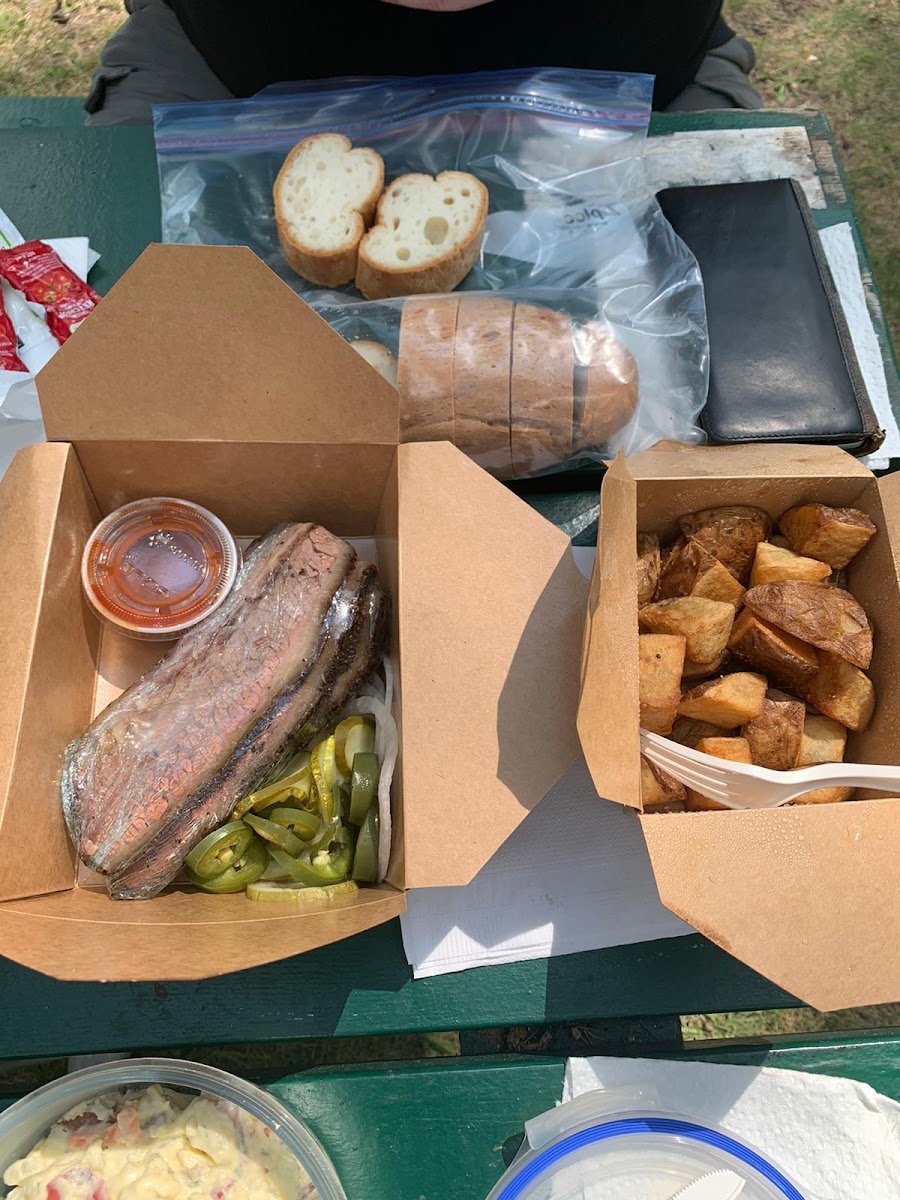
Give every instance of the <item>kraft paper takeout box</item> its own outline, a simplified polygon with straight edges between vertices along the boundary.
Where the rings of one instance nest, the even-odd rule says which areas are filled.
[[[403,911],[405,887],[465,884],[576,757],[577,674],[586,586],[573,564],[568,538],[448,443],[398,446],[397,393],[247,249],[151,246],[38,378],[48,443],[20,451],[0,485],[0,615],[4,682],[0,700],[0,954],[60,979],[198,979],[286,957],[380,924]],[[284,519],[317,521],[345,537],[377,534],[380,568],[394,605],[394,652],[399,661],[401,756],[395,780],[393,854],[387,882],[326,913],[300,914],[233,896],[205,895],[176,886],[152,902],[112,902],[102,889],[75,886],[76,868],[60,810],[58,779],[63,750],[87,725],[95,709],[160,656],[160,649],[103,629],[82,600],[79,567],[85,541],[99,517],[132,498],[161,494],[190,498],[218,513],[238,536],[259,534]]]
[[[871,792],[875,800],[761,810],[642,814],[640,820],[662,903],[731,954],[809,1004],[823,1010],[900,1000],[898,848],[900,844],[900,800]],[[600,796],[640,810],[636,532],[653,532],[672,540],[680,515],[729,503],[757,505],[776,517],[795,504],[812,501],[862,508],[874,520],[879,532],[849,567],[849,588],[862,603],[874,627],[874,653],[870,672],[878,698],[873,719],[865,733],[849,736],[847,761],[897,764],[900,744],[900,592],[895,563],[900,563],[900,473],[878,480],[853,457],[835,448],[773,445],[719,448],[661,444],[647,452],[613,464],[603,480],[598,555],[589,598],[578,727],[590,771]]]

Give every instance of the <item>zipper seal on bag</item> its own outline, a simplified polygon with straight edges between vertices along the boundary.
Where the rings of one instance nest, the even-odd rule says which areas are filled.
[[[605,72],[553,71],[544,80],[544,95],[540,91],[542,71],[484,72],[468,76],[433,76],[406,78],[336,80],[323,87],[300,85],[295,91],[279,91],[246,99],[186,104],[153,106],[154,135],[158,157],[180,153],[205,154],[227,150],[282,149],[294,145],[298,138],[339,129],[352,140],[419,121],[456,112],[502,110],[521,111],[603,128],[646,132],[651,114],[652,77]],[[374,90],[393,86],[396,96],[423,91],[424,96],[397,111],[361,116],[350,103],[345,120],[339,111],[323,120],[320,113],[327,98],[352,96],[355,90],[361,100]],[[247,125],[267,109],[283,115],[290,123],[276,129],[235,128],[240,119]],[[616,83],[624,80],[643,88],[647,96],[624,98],[616,105]],[[593,104],[575,98],[576,87],[590,92],[589,83],[606,96]],[[554,76],[567,74],[572,95],[547,95],[554,89]],[[289,110],[300,99],[317,101],[316,112],[310,103],[309,117]],[[524,88],[533,79],[535,92],[516,91],[516,84]],[[167,129],[170,121],[182,132]],[[484,90],[471,90],[477,82]],[[445,94],[433,95],[439,86]]]

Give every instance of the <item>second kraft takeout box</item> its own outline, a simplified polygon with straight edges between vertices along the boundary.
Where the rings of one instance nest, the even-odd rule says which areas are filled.
[[[586,587],[573,562],[568,538],[448,443],[398,445],[397,393],[246,248],[153,246],[139,259],[38,378],[48,443],[20,451],[0,485],[0,619],[4,684],[0,697],[0,954],[55,977],[77,980],[188,979],[221,974],[306,951],[384,922],[402,912],[406,887],[465,884],[576,758],[577,675]],[[283,520],[313,520],[346,537],[376,535],[381,576],[392,598],[401,752],[393,790],[393,852],[387,882],[322,913],[305,913],[175,886],[151,901],[114,902],[97,886],[80,886],[59,803],[58,781],[63,751],[103,703],[146,669],[164,651],[101,627],[82,599],[79,564],[86,539],[100,517],[128,500],[170,494],[199,502],[220,516],[237,536],[257,536]]]
[[[876,799],[765,810],[641,813],[640,820],[662,903],[721,947],[808,1004],[824,1011],[900,1000],[900,955],[897,951],[900,905],[896,863],[900,838],[900,800],[872,792]],[[679,517],[694,511],[732,504],[759,506],[776,518],[793,505],[816,501],[864,509],[876,524],[879,533],[849,566],[849,589],[864,606],[874,629],[874,653],[869,674],[876,691],[876,711],[866,732],[848,738],[847,762],[900,763],[900,700],[896,683],[900,666],[900,473],[878,480],[853,457],[835,448],[804,446],[698,447],[663,443],[644,453],[614,462],[603,480],[598,555],[591,586],[585,634],[578,727],[583,749],[599,795],[640,810],[637,565],[636,532],[656,532],[664,543],[676,537]]]

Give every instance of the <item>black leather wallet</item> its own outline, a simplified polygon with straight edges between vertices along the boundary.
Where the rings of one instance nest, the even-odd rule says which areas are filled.
[[[698,260],[704,282],[710,345],[710,377],[708,399],[700,420],[711,442],[723,444],[750,442],[793,442],[837,445],[860,456],[878,448],[884,438],[866,391],[840,302],[804,193],[795,180],[785,180],[674,188],[662,191],[658,198],[665,215]]]

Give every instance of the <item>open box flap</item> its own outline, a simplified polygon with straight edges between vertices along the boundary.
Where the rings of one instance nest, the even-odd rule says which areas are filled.
[[[662,903],[723,948],[808,1004],[820,1010],[894,1002],[900,994],[900,957],[897,953],[897,930],[900,926],[900,893],[895,866],[900,829],[900,800],[887,800],[723,813],[648,814],[640,818]]]
[[[578,756],[575,722],[581,635],[587,584],[574,564],[569,538],[447,442],[404,445],[398,449],[399,613],[405,853],[405,882],[408,887],[458,885],[468,882]]]
[[[628,459],[629,472],[634,479],[694,478],[701,476],[735,479],[742,478],[797,476],[827,476],[831,473],[868,479],[872,474],[860,461],[839,448],[830,446],[778,445],[699,446],[673,442],[661,442],[653,447]]]
[[[80,550],[98,515],[71,446],[40,444],[19,451],[0,484],[0,626],[3,632],[3,684],[0,697],[0,900],[71,887],[74,880],[73,858],[58,801],[59,751],[89,722],[93,661],[99,630],[96,621],[85,613],[80,584]]]
[[[639,752],[639,705],[636,678],[638,655],[638,631],[635,587],[623,586],[623,581],[636,579],[637,557],[634,531],[636,519],[636,486],[630,469],[633,458],[627,461],[620,455],[608,470],[603,482],[598,533],[598,552],[595,558],[584,631],[584,646],[577,728],[585,759],[599,795],[634,808],[640,804],[635,796],[633,764]]]
[[[895,471],[890,474],[879,479],[877,483],[888,533],[892,546],[895,568],[900,581],[900,471]]]
[[[5,957],[58,979],[93,981],[189,980],[221,975],[285,958],[346,938],[398,916],[405,908],[405,896],[391,888],[364,888],[355,897],[334,901],[327,911],[303,913],[287,905],[270,905],[236,896],[217,896],[179,890],[175,888],[150,902],[117,902],[95,889],[77,889],[63,893],[0,904],[0,946]]]
[[[38,389],[48,440],[218,440],[233,442],[397,443],[400,434],[396,391],[247,247],[151,245],[38,376]]]

